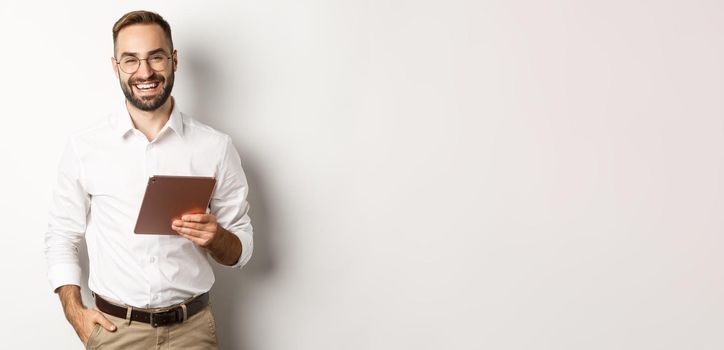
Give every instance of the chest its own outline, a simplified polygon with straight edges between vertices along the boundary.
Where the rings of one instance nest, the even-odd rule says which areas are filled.
[[[156,175],[198,176],[216,176],[218,164],[220,157],[213,147],[198,143],[193,145],[176,139],[168,139],[161,142],[150,143],[146,141],[132,140],[98,146],[84,154],[82,161],[82,185],[91,196],[129,196],[134,198],[143,193],[149,177]]]

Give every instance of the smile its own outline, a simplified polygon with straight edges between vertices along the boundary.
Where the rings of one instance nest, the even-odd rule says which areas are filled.
[[[160,83],[158,82],[151,82],[147,83],[142,83],[132,85],[135,86],[138,90],[143,91],[147,91],[152,90],[158,87]]]

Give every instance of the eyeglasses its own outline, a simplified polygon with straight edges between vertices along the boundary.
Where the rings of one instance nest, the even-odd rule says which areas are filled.
[[[141,64],[141,61],[146,60],[149,67],[153,70],[157,72],[161,72],[168,68],[168,62],[173,57],[163,54],[154,54],[144,59],[140,59],[134,56],[127,56],[123,58],[119,61],[114,58],[119,67],[124,73],[128,74],[132,74],[136,72],[139,68]]]

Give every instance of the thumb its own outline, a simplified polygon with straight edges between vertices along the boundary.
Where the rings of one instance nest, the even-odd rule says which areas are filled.
[[[96,315],[95,319],[96,323],[100,324],[103,328],[107,330],[112,332],[116,330],[116,326],[103,315],[99,312]]]

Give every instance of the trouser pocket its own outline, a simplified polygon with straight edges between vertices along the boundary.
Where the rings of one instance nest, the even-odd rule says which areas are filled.
[[[89,337],[86,342],[85,347],[86,349],[90,349],[94,346],[94,342],[100,332],[101,328],[101,325],[96,323]]]

